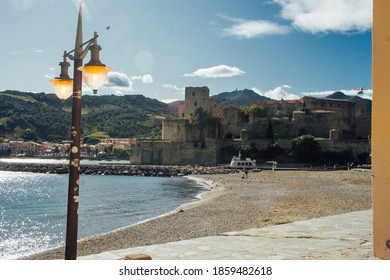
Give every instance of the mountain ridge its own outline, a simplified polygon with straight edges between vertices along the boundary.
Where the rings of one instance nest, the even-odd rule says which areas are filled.
[[[167,104],[155,99],[149,98],[142,95],[127,95],[123,96],[109,95],[84,95],[82,102],[82,138],[96,132],[104,132],[114,138],[126,138],[130,137],[147,138],[161,138],[161,119],[168,117],[176,117],[180,101]],[[22,92],[11,90],[0,92],[0,138],[19,139],[29,141],[61,141],[69,139],[69,129],[71,116],[72,98],[62,102],[53,94]],[[238,106],[248,106],[256,100],[273,100],[258,94],[251,90],[246,89],[212,95],[211,98],[218,100],[221,108],[233,105]],[[365,102],[368,114],[371,114],[372,101],[358,96],[348,96],[341,92],[336,92],[324,98],[352,100],[361,100]]]
[[[247,106],[251,105],[254,101],[259,100],[271,100],[273,99],[263,96],[262,96],[253,91],[254,90],[246,89],[240,90],[236,89],[235,91],[229,92],[223,92],[212,96],[210,97],[217,100],[221,103],[220,107],[223,108],[230,105],[234,105]]]

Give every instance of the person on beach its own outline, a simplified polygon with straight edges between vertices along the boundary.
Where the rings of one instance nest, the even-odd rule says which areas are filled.
[[[240,172],[241,176],[241,179],[245,179],[248,178],[248,170],[245,169],[245,168]]]

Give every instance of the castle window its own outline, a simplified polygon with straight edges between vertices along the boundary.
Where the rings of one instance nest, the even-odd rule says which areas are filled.
[[[192,96],[195,96],[195,92],[192,92]]]
[[[195,101],[194,104],[195,108],[197,105],[197,101]]]
[[[182,117],[184,118],[185,117],[185,113],[182,113]]]

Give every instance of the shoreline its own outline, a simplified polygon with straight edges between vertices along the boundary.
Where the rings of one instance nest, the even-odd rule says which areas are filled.
[[[157,219],[165,217],[180,211],[198,203],[200,203],[203,198],[203,196],[207,196],[207,195],[212,189],[207,187],[204,185],[200,185],[199,187],[200,189],[204,189],[204,191],[200,191],[191,202],[187,202],[180,205],[174,209],[165,213],[156,216],[151,218],[128,225],[115,229],[105,233],[88,237],[78,240],[78,242],[81,242],[90,239],[106,235],[108,235],[115,232],[127,229],[127,228],[143,224],[154,220]],[[184,176],[184,178],[187,178],[196,182],[196,183],[201,182],[194,177],[188,176]],[[57,248],[52,248],[55,249]]]
[[[238,174],[196,175],[192,175],[187,178],[209,184],[210,191],[203,192],[199,200],[183,205],[174,211],[141,223],[127,226],[110,233],[82,240],[78,244],[78,256],[87,255],[112,250],[158,244],[206,236],[220,235],[226,232],[286,223],[318,217],[367,209],[371,208],[371,172],[353,171],[312,172],[302,171],[265,171],[257,173],[249,173],[249,179],[241,179]],[[63,259],[64,247],[21,258],[24,259]]]
[[[195,176],[184,176],[182,177],[188,180],[191,180],[199,190],[198,194],[192,198],[189,198],[191,201],[181,204],[174,209],[162,214],[137,222],[133,224],[125,225],[107,232],[98,234],[91,236],[85,237],[78,240],[78,243],[86,241],[90,239],[97,238],[103,236],[112,234],[118,231],[125,230],[128,228],[152,221],[157,219],[162,218],[183,210],[184,209],[188,209],[200,202],[213,190],[212,184],[212,180],[204,180]],[[37,252],[24,256],[17,258],[20,259],[24,259],[37,255],[44,254],[48,252],[62,248],[64,245],[54,247],[41,251]]]

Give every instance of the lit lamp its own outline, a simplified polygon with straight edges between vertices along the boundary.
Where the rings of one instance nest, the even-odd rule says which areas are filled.
[[[86,84],[92,89],[94,94],[96,94],[98,90],[105,84],[107,83],[108,79],[108,73],[112,69],[101,63],[99,57],[99,53],[102,48],[97,43],[97,33],[95,32],[92,45],[88,48],[91,52],[91,58],[89,62],[82,67],[78,67],[77,69],[83,72],[83,79]]]
[[[60,62],[59,64],[61,68],[61,72],[59,76],[54,79],[50,80],[50,81],[53,85],[53,90],[59,99],[64,100],[68,99],[73,93],[73,80],[69,77],[68,72],[68,68],[70,64],[71,63],[67,62],[66,54],[66,50],[64,53],[63,62]]]

